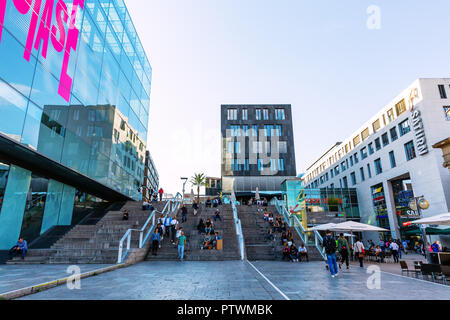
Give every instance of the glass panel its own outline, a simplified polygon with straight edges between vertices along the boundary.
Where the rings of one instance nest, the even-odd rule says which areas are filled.
[[[26,205],[22,223],[21,236],[23,238],[29,243],[30,243],[38,237],[39,237],[42,224],[43,217],[47,194],[48,185],[49,181],[46,179],[33,174],[31,180],[30,187],[28,192]]]
[[[9,169],[9,165],[5,163],[0,162],[0,214],[3,203],[6,186],[8,179]]]
[[[4,82],[0,80],[0,132],[13,139],[20,142],[22,134],[26,111],[27,106],[27,102],[25,98],[15,90]]]

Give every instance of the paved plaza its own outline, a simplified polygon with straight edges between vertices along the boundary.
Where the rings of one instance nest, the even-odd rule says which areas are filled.
[[[129,267],[81,280],[81,290],[69,290],[65,285],[22,298],[28,300],[180,300],[282,300],[289,299],[293,300],[352,299],[414,300],[433,299],[450,299],[450,287],[438,284],[381,272],[381,288],[372,290],[367,288],[367,280],[370,275],[363,269],[353,266],[349,270],[345,270],[336,278],[332,279],[323,262],[299,263],[259,261],[250,263],[242,261],[228,261],[224,262],[145,262]],[[37,268],[42,269],[55,267],[42,265]]]
[[[32,286],[68,277],[72,275],[72,273],[67,273],[69,265],[0,265],[0,294]],[[82,274],[83,273],[100,269],[110,266],[102,264],[100,265],[93,264],[89,265],[79,265]]]

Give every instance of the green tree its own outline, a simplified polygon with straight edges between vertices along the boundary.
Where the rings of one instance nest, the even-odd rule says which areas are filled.
[[[205,174],[201,173],[197,174],[193,174],[195,175],[191,178],[191,181],[190,181],[192,185],[197,187],[197,203],[199,203],[200,189],[200,187],[205,186],[207,186],[207,183]]]

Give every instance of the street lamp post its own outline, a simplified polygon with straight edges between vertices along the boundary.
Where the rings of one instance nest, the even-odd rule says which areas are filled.
[[[410,206],[411,209],[418,212],[420,218],[424,218],[422,216],[422,209],[424,210],[428,209],[429,205],[429,202],[423,197],[425,196],[421,196],[419,197],[415,197]],[[421,223],[420,227],[423,239],[423,244],[426,258],[429,264],[430,262],[431,264],[431,259],[427,246],[427,242],[426,225],[422,224]]]
[[[182,205],[184,205],[185,197],[185,186],[188,180],[189,179],[185,177],[181,177],[181,180],[185,182],[183,183],[182,196]]]

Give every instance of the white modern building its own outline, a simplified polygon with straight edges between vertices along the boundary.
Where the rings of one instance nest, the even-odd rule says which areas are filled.
[[[337,143],[307,169],[304,180],[306,188],[357,188],[361,218],[361,222],[376,225],[390,229],[392,238],[398,239],[420,234],[415,226],[408,226],[408,222],[418,217],[417,213],[408,208],[410,201],[415,197],[423,196],[430,204],[429,208],[421,213],[423,217],[450,212],[450,171],[443,167],[442,152],[431,147],[436,143],[450,137],[450,78],[418,79],[345,140]],[[448,246],[450,236],[440,236],[441,243]]]

